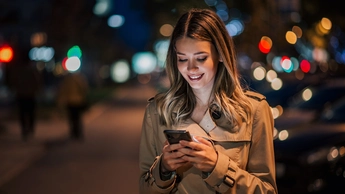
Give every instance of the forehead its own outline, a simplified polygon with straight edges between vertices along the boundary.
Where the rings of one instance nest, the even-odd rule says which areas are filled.
[[[186,37],[185,37],[178,39],[175,44],[176,52],[181,53],[193,53],[204,52],[211,53],[215,51],[215,49],[211,42],[194,39]]]

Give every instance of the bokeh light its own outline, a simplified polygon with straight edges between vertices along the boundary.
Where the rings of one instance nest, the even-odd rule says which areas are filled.
[[[167,40],[158,40],[154,45],[154,51],[157,57],[157,62],[159,67],[163,69],[164,65],[165,67],[165,62],[169,45],[170,41],[171,40],[165,39]]]
[[[43,32],[38,32],[31,35],[31,37],[30,42],[31,40],[31,46],[36,47],[38,47],[44,45],[47,41],[47,34]]]
[[[292,31],[294,32],[297,37],[297,38],[301,38],[303,34],[303,33],[302,29],[298,26],[293,26]]]
[[[204,0],[207,5],[210,6],[215,6],[217,2],[217,0]]]
[[[289,136],[289,134],[287,130],[283,130],[279,132],[278,137],[280,141],[282,141],[286,140]]]
[[[169,24],[165,24],[161,26],[159,32],[160,30],[161,35],[167,37],[168,37],[172,34],[173,30],[173,26]]]
[[[283,69],[281,65],[281,61],[282,57],[278,56],[274,56],[276,57],[273,57],[272,64],[272,68],[277,72],[283,72]]]
[[[267,37],[268,36],[263,36],[260,40],[258,46],[260,51],[265,54],[269,53],[271,49],[273,44],[271,38]]]
[[[269,70],[266,75],[266,79],[268,82],[272,82],[276,77],[277,79],[277,73],[273,70]]]
[[[96,0],[96,3],[93,8],[93,12],[95,15],[102,16],[107,15],[111,10],[112,5],[112,1],[110,0]]]
[[[260,66],[258,67],[256,67],[253,72],[253,77],[257,80],[263,80],[265,78],[266,70],[264,67]]]
[[[110,71],[110,75],[113,81],[118,83],[122,83],[127,81],[129,79],[130,75],[130,70],[129,63],[125,60],[118,60],[120,61],[117,61],[113,64],[112,65]]]
[[[292,31],[287,31],[285,35],[286,41],[290,44],[295,44],[297,41],[297,35]]]
[[[315,48],[312,53],[313,59],[318,62],[325,63],[328,61],[328,54],[326,50],[322,48]]]
[[[108,20],[108,26],[113,27],[111,28],[116,28],[120,27],[124,24],[125,20],[124,16],[120,15],[113,15],[109,17]]]
[[[305,101],[307,101],[311,99],[313,95],[313,94],[312,90],[309,88],[307,88],[303,90],[302,95],[302,99]]]
[[[6,63],[11,61],[14,55],[14,53],[12,47],[11,47],[7,45],[0,47],[0,62],[4,62]]]
[[[272,80],[271,84],[271,88],[274,90],[280,90],[278,89],[282,88],[283,84],[283,82],[280,78],[276,78]]]
[[[135,54],[134,54],[132,58],[132,64],[134,72],[138,74],[146,74],[150,73],[156,68],[157,64],[157,59],[155,55],[153,53],[149,52],[139,52]]]
[[[65,66],[66,70],[68,70],[70,72],[74,72],[80,69],[81,63],[80,59],[78,57],[74,56],[72,57],[67,58],[67,60],[65,62]]]
[[[316,31],[320,36],[321,34],[321,36],[329,33],[332,27],[332,23],[329,19],[324,17],[325,18],[322,18],[320,22],[316,25]]]
[[[286,73],[288,73],[292,72],[293,68],[293,64],[290,59],[289,57],[285,56],[283,56],[281,60],[281,65],[283,69]]]
[[[67,57],[75,57],[73,56],[80,58],[81,58],[82,54],[82,52],[79,46],[77,45],[76,45],[72,47],[68,50],[67,55]]]
[[[310,61],[308,61],[304,59],[304,60],[301,61],[300,66],[301,70],[305,73],[308,73],[310,71],[311,67],[310,63],[308,62]]]
[[[235,19],[231,21],[227,24],[226,23],[226,28],[230,36],[237,36],[241,34],[244,30],[244,26],[243,22],[237,19]]]
[[[293,71],[294,71],[298,70],[299,66],[299,62],[298,59],[294,58],[296,57],[291,57],[290,59],[293,66]]]
[[[29,58],[34,61],[40,61],[47,62],[51,60],[54,56],[55,54],[55,50],[51,47],[33,47],[29,52]]]

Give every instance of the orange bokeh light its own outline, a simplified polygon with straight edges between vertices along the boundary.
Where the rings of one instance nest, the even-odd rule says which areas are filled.
[[[13,58],[13,49],[9,46],[4,46],[0,48],[0,62],[6,62],[4,63],[10,62]]]

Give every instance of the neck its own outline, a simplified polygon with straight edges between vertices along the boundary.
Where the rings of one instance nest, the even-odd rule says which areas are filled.
[[[196,97],[197,103],[196,101],[196,106],[199,107],[209,106],[209,104],[211,100],[211,90],[197,90],[193,92]]]

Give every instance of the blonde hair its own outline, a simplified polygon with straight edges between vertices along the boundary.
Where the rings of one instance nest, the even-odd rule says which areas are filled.
[[[246,97],[243,91],[236,66],[236,54],[233,42],[223,22],[214,11],[206,9],[192,9],[181,16],[176,25],[170,39],[170,44],[168,50],[166,62],[166,72],[170,82],[170,88],[164,93],[156,94],[156,102],[161,123],[169,127],[175,125],[191,116],[196,104],[196,99],[189,85],[179,72],[177,66],[177,56],[174,48],[177,39],[184,37],[192,38],[197,40],[208,41],[214,45],[222,61],[218,66],[214,86],[213,85],[214,100],[219,107],[224,116],[233,124],[239,125],[243,122],[250,123],[252,116],[252,110],[250,102]]]

